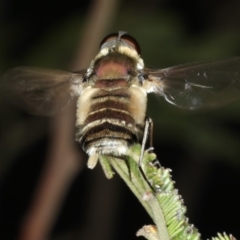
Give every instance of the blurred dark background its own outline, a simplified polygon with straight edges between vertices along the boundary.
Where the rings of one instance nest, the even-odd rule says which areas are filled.
[[[172,175],[188,209],[187,214],[189,221],[199,229],[203,239],[209,238],[219,232],[232,233],[236,238],[240,238],[239,218],[240,214],[240,197],[238,192],[240,188],[240,101],[218,109],[189,112],[177,109],[161,99],[150,96],[148,114],[154,121],[154,142],[155,150],[162,165],[173,170]],[[142,56],[147,66],[154,68],[163,68],[183,63],[204,60],[226,58],[232,56],[240,56],[240,2],[236,0],[197,0],[193,1],[163,0],[143,0],[133,1],[122,0],[110,32],[125,30],[138,39],[142,49]],[[67,70],[74,56],[87,12],[91,1],[55,1],[3,0],[0,4],[0,71],[2,75],[7,69],[22,65],[55,68]],[[0,239],[17,239],[21,221],[26,213],[43,166],[50,141],[49,132],[49,118],[31,116],[4,102],[0,102]],[[61,240],[68,239],[91,239],[86,233],[83,238],[80,232],[87,229],[91,235],[99,227],[94,225],[88,226],[89,211],[95,209],[95,222],[101,222],[104,214],[104,209],[110,207],[105,205],[105,199],[114,198],[113,205],[114,216],[109,223],[108,237],[99,235],[97,239],[135,239],[135,232],[144,225],[152,223],[142,207],[116,174],[109,182],[98,165],[93,171],[84,168],[71,185],[50,235],[48,239]],[[96,181],[96,175],[100,176],[101,181]]]

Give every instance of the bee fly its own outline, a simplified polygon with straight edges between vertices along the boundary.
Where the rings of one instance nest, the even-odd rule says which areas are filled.
[[[29,112],[36,115],[52,115],[74,97],[78,98],[77,102],[76,139],[82,146],[84,150],[89,156],[89,167],[93,168],[97,162],[99,154],[121,156],[125,154],[131,144],[141,142],[145,143],[152,124],[150,119],[146,118],[147,94],[152,92],[164,97],[167,102],[184,109],[193,109],[216,106],[232,101],[240,97],[240,58],[234,58],[215,62],[193,63],[181,65],[164,69],[145,69],[143,60],[140,56],[140,47],[137,41],[125,32],[120,31],[104,38],[100,45],[100,51],[90,64],[89,68],[76,73],[62,71],[23,67],[15,68],[6,72],[3,77],[4,83],[2,88],[7,94],[12,93],[15,100]]]

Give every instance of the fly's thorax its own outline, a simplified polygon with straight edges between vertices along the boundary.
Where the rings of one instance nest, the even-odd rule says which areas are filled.
[[[126,78],[130,76],[133,77],[138,75],[139,71],[143,71],[144,65],[142,58],[138,55],[136,51],[125,46],[118,47],[115,52],[110,49],[102,49],[99,53],[91,63],[87,71],[86,76],[87,78],[95,76],[99,79],[109,79]]]

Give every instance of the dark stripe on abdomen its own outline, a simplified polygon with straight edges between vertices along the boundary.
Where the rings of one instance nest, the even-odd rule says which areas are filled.
[[[137,141],[136,135],[129,129],[124,126],[120,126],[113,123],[111,123],[111,119],[108,119],[109,122],[105,122],[99,125],[91,127],[88,131],[85,132],[81,139],[81,143],[83,143],[84,148],[88,148],[88,144],[93,144],[94,141],[99,141],[99,139],[107,139],[111,142],[111,139],[118,139],[127,141],[130,144]]]
[[[102,98],[107,97],[111,97],[124,99],[128,99],[130,98],[130,94],[125,91],[122,89],[119,89],[110,91],[103,90],[99,90],[96,95],[92,97],[93,100]]]
[[[110,98],[105,101],[97,101],[96,103],[92,104],[91,109],[91,111],[94,111],[99,110],[103,108],[107,108],[120,109],[126,111],[128,111],[128,108],[126,103],[118,100],[118,97],[113,98],[112,96],[111,98]]]
[[[116,109],[109,108],[105,109],[101,109],[90,114],[89,115],[86,120],[85,123],[87,124],[97,120],[104,119],[116,119],[120,121],[125,121],[125,123],[134,125],[135,122],[131,115],[128,112]]]

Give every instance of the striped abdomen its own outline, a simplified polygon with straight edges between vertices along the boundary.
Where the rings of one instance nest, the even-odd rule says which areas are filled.
[[[120,155],[125,153],[129,145],[140,141],[141,139],[144,125],[146,106],[146,97],[143,91],[138,86],[129,86],[125,79],[115,79],[113,80],[98,80],[95,85],[95,87],[89,87],[84,90],[78,101],[77,121],[76,125],[78,129],[76,136],[78,141],[82,144],[84,150],[90,155],[97,153],[102,154]]]

